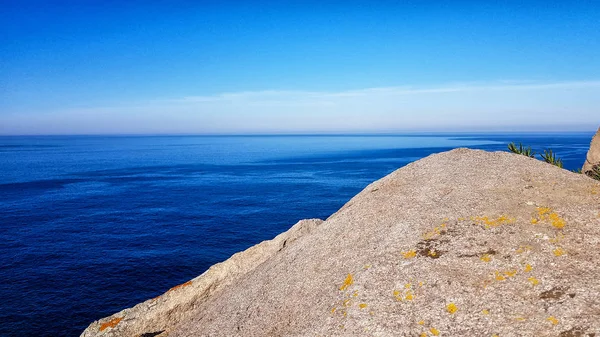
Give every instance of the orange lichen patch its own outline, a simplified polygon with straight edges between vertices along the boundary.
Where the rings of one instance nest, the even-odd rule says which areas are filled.
[[[167,291],[169,292],[182,288],[192,285],[192,281],[188,281],[184,283],[173,287]]]
[[[458,311],[458,307],[454,303],[450,302],[446,307],[447,311],[451,314],[453,314],[457,312]]]
[[[517,321],[522,322],[527,320],[525,317],[519,316],[514,319]]]
[[[483,315],[489,315],[490,314],[489,310],[485,309],[483,309],[482,312]]]
[[[434,249],[430,249],[427,254],[428,256],[433,257],[437,257],[438,255],[438,254]]]
[[[495,273],[495,279],[498,281],[504,281],[506,278],[501,274],[497,271]]]
[[[416,250],[409,250],[411,251],[403,252],[402,251],[402,256],[406,259],[411,259],[415,257],[416,255]]]
[[[348,274],[342,285],[340,286],[339,290],[341,291],[345,291],[349,286],[353,284],[353,279],[352,274]]]
[[[412,283],[408,283],[406,284],[405,285],[405,289],[410,289],[412,285],[410,284]]]
[[[422,332],[420,335],[420,337],[428,337],[427,333],[426,332]]]
[[[417,324],[422,325],[426,324],[425,323],[422,319],[421,321],[417,322]]]
[[[410,291],[409,291],[406,293],[405,300],[410,301],[412,301],[414,298],[414,296],[412,292]]]
[[[565,252],[562,248],[558,247],[553,250],[553,254],[558,257],[564,255],[565,253]]]
[[[352,299],[347,299],[343,301],[342,305],[345,307],[349,307],[351,305]]]
[[[421,282],[419,282],[418,286],[421,287],[425,284],[424,283],[422,280]]]
[[[528,263],[525,265],[524,272],[530,272],[532,270],[532,266]]]
[[[560,321],[553,316],[551,316],[547,318],[547,321],[551,322],[553,325],[557,325],[559,322]]]
[[[490,254],[484,254],[479,258],[484,262],[490,262],[492,259]]]
[[[358,295],[358,291],[355,291],[352,295],[353,297],[357,297]]]
[[[400,301],[404,300],[403,299],[401,292],[397,290],[396,289],[393,293],[393,294],[396,299],[396,300]]]
[[[508,277],[513,277],[517,274],[517,270],[507,270],[509,271],[505,271],[504,274]]]
[[[337,308],[335,307],[334,306],[331,310],[331,313],[334,314],[336,312]]]
[[[359,306],[360,309],[363,309],[367,307],[368,305],[365,303],[360,303]]]
[[[537,224],[539,221],[540,220],[536,218],[532,218],[530,222],[532,223],[530,224]]]
[[[538,285],[539,284],[539,280],[534,277],[530,277],[529,279],[528,277],[528,281],[534,286]]]
[[[107,329],[108,328],[112,328],[116,327],[119,322],[122,321],[123,317],[116,317],[109,321],[104,323],[100,326],[99,331],[103,331]]]
[[[440,332],[435,328],[431,327],[430,330],[430,332],[433,334],[431,335],[438,336],[439,336]]]

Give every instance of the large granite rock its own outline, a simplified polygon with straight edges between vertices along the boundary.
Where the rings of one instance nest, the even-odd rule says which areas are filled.
[[[595,168],[600,172],[600,127],[597,132],[592,139],[587,155],[586,160],[583,166],[582,171],[587,174]]]
[[[524,156],[507,153],[458,149],[434,155],[413,163],[370,185],[324,222],[313,220],[301,222],[271,241],[264,242],[213,267],[203,275],[158,297],[91,324],[81,336],[352,336],[598,336],[600,329],[600,182]]]

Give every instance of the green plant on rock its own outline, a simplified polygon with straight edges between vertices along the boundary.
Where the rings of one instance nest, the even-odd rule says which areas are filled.
[[[590,171],[586,171],[585,174],[590,177],[597,180],[600,180],[600,164],[596,164],[598,165],[593,166],[591,170]]]
[[[534,158],[535,154],[535,152],[529,147],[525,148],[522,144],[523,143],[519,143],[518,148],[513,141],[509,144],[508,145],[508,149],[512,152],[518,154],[524,155],[531,158]]]
[[[555,153],[550,149],[546,149],[548,150],[544,150],[544,153],[540,155],[544,161],[551,164],[561,168],[563,168],[563,163],[561,159],[557,158]]]
[[[556,166],[560,168],[564,168],[562,159],[558,158],[554,152],[550,149],[546,149],[540,156],[545,162]],[[512,141],[508,146],[509,151],[517,154],[524,155],[531,158],[535,158],[535,152],[529,147],[524,147],[520,142],[518,146]],[[600,180],[600,164],[596,164],[598,165],[593,166],[591,170],[584,172],[580,169],[572,170],[572,172],[577,173],[584,174],[596,180]]]

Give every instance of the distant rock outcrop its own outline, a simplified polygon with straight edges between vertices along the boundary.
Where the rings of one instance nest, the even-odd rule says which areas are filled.
[[[324,222],[317,220],[302,221],[273,240],[264,242],[212,267],[206,273],[158,297],[91,324],[81,336],[179,337],[183,336],[550,336],[599,336],[600,327],[600,182],[527,157],[508,153],[458,149],[428,157],[411,164],[370,185]]]
[[[600,127],[597,132],[592,139],[586,158],[586,160],[583,166],[582,171],[587,174],[596,168],[600,171]]]

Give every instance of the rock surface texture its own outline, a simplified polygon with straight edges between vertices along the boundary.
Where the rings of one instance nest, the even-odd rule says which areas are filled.
[[[403,168],[370,185],[324,222],[317,220],[302,221],[273,240],[264,242],[210,268],[206,273],[158,297],[91,324],[81,336],[141,336],[145,337],[218,336],[592,336],[600,336],[600,182],[527,157],[508,153],[458,149],[426,157]]]
[[[587,174],[591,171],[596,167],[600,170],[600,127],[597,132],[592,139],[589,150],[587,154],[586,160],[583,166],[582,171]]]

